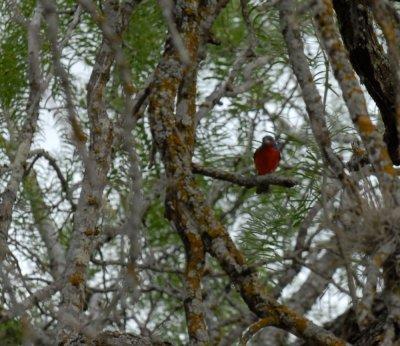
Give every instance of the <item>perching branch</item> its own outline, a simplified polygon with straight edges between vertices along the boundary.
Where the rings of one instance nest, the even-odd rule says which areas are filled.
[[[265,188],[270,185],[274,185],[281,186],[289,188],[293,187],[299,184],[297,180],[292,178],[282,177],[275,174],[270,174],[262,176],[251,175],[247,176],[241,174],[237,174],[208,167],[201,166],[195,163],[192,163],[192,173],[198,174],[214,178],[220,180],[227,181],[237,185],[242,186],[249,189],[255,187]]]

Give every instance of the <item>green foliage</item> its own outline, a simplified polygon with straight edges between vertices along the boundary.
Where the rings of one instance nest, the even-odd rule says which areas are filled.
[[[181,240],[177,234],[170,226],[170,225],[165,218],[163,202],[161,201],[154,201],[147,213],[146,223],[146,227],[149,232],[148,235],[149,236],[148,240],[152,246],[163,246],[167,245],[180,244]]]
[[[1,345],[4,346],[14,346],[21,345],[23,341],[23,329],[20,321],[18,320],[10,320],[10,321],[3,323],[0,324],[0,335]]]
[[[250,261],[266,260],[270,262],[276,261],[281,262],[285,249],[289,248],[291,237],[295,234],[304,217],[312,204],[313,199],[307,199],[300,195],[298,191],[289,193],[279,188],[274,188],[272,193],[265,197],[260,199],[259,204],[251,207],[248,210],[250,218],[241,229],[242,232],[239,238],[241,246],[246,252]]]
[[[11,20],[5,26],[0,44],[0,71],[2,71],[0,78],[0,106],[9,109],[14,104],[21,100],[24,95],[25,89],[27,86],[27,42],[25,29],[19,25],[15,25]]]
[[[159,60],[163,50],[163,44],[167,33],[164,19],[157,1],[153,0],[149,0],[141,3],[133,15],[128,29],[124,37],[126,44],[124,49],[132,70],[133,81],[139,88],[146,79],[147,79]]]
[[[218,47],[226,53],[231,53],[243,40],[246,34],[244,23],[242,16],[240,12],[239,1],[235,0],[229,2],[215,22],[213,26],[213,33],[217,39],[221,40],[221,45]],[[219,57],[225,57],[223,54]]]

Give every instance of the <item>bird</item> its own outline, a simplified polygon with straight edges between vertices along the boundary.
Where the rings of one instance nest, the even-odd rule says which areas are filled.
[[[263,175],[268,174],[274,172],[277,168],[279,164],[281,157],[281,149],[274,137],[268,135],[263,137],[261,146],[254,152],[253,158],[256,170],[258,175]],[[266,192],[269,190],[261,187],[257,188],[257,193]]]

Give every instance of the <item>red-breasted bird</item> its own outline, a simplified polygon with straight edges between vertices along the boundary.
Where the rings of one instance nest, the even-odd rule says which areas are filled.
[[[274,172],[278,166],[280,161],[281,157],[280,147],[275,140],[274,137],[268,135],[268,136],[263,137],[261,146],[256,150],[253,156],[254,161],[256,170],[258,175],[263,175]],[[263,192],[267,192],[264,190],[257,189],[257,193]]]

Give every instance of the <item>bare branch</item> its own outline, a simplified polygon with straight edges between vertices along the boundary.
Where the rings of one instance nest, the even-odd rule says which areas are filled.
[[[33,167],[36,161],[41,157],[45,158],[48,162],[50,166],[54,169],[61,184],[62,189],[65,194],[67,199],[75,211],[76,206],[73,200],[72,192],[71,192],[67,181],[62,173],[60,168],[57,163],[56,159],[51,156],[50,153],[45,150],[41,149],[37,149],[30,152],[29,156],[34,157],[30,165],[26,170],[25,175],[28,175]]]

